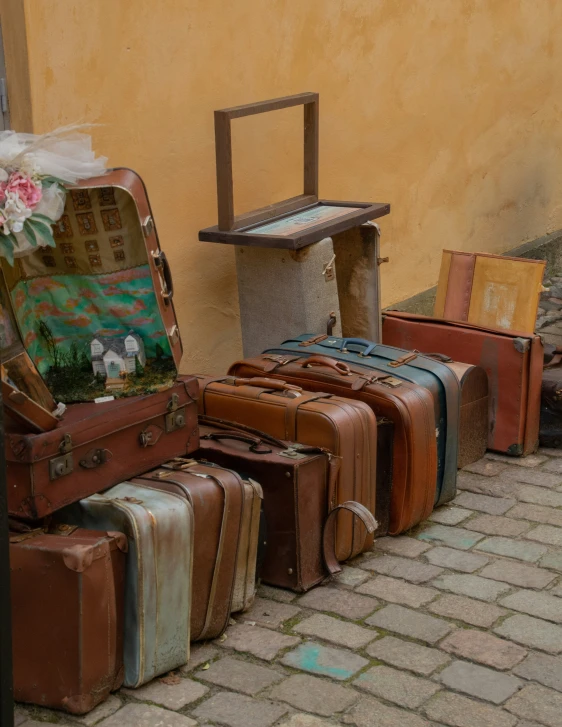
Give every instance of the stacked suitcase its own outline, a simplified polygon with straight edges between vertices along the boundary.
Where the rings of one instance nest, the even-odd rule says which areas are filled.
[[[83,715],[123,684],[133,689],[188,662],[190,642],[220,637],[233,614],[251,607],[258,581],[303,593],[341,570],[340,564],[377,545],[375,537],[400,534],[427,518],[435,507],[455,497],[457,466],[481,457],[482,439],[487,437],[487,376],[478,365],[453,363],[441,346],[430,347],[439,354],[420,354],[429,347],[409,339],[389,345],[312,333],[298,335],[255,357],[235,362],[223,376],[180,376],[181,341],[174,316],[172,279],[164,256],[160,251],[146,193],[140,179],[130,170],[116,170],[69,195],[60,239],[75,247],[98,230],[127,222],[110,240],[115,247],[115,280],[130,270],[124,257],[135,247],[145,287],[149,279],[155,307],[148,312],[166,334],[148,365],[162,368],[162,349],[169,351],[168,369],[176,367],[168,385],[127,395],[129,385],[142,386],[140,354],[124,376],[108,368],[107,384],[116,395],[88,402],[67,401],[67,412],[53,429],[31,432],[22,416],[10,420],[6,433],[14,613],[15,699]],[[34,265],[6,275],[10,295],[46,276],[40,251]],[[111,363],[142,335],[142,317],[137,331],[129,330],[125,347],[109,347]],[[513,442],[527,451],[534,433],[516,431]],[[90,272],[79,259],[77,269],[88,287]],[[107,334],[95,336],[91,347],[107,345]],[[87,251],[102,243],[87,239]],[[100,387],[99,368],[92,385]],[[53,263],[62,266],[69,255]]]

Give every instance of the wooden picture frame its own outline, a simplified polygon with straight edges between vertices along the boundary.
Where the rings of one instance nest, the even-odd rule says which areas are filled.
[[[391,205],[384,203],[366,203],[319,200],[319,93],[306,92],[290,96],[214,111],[215,125],[218,224],[200,231],[199,236],[200,241],[293,249],[298,249],[332,235],[389,213]],[[234,203],[231,124],[233,119],[292,107],[303,105],[304,115],[304,135],[303,193],[296,196],[238,216],[234,215]]]

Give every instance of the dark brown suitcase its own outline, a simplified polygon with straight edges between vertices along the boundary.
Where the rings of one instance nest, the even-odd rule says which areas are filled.
[[[307,358],[267,354],[237,362],[231,366],[230,371],[234,376],[253,377],[272,376],[288,384],[301,386],[305,389],[327,392],[334,395],[356,399],[366,403],[377,415],[390,419],[394,425],[393,479],[389,534],[395,535],[408,529],[425,519],[432,512],[435,498],[437,474],[437,445],[433,396],[424,388],[386,374],[373,374],[360,367],[350,366],[342,362],[322,356],[315,356]]]
[[[488,406],[488,449],[516,456],[526,455],[535,451],[538,445],[541,385],[543,363],[543,346],[539,336],[484,328],[467,323],[450,321],[395,311],[386,311],[383,318],[383,340],[390,345],[439,352],[456,361],[482,367],[487,372],[489,389]]]
[[[123,610],[127,537],[121,533],[106,533],[70,528],[70,535],[58,535],[35,532],[12,534],[10,548],[12,600],[12,618],[14,693],[15,700],[78,714],[89,712],[123,683]]]
[[[232,470],[209,463],[201,463],[194,460],[178,458],[132,480],[131,483],[179,495],[187,499],[193,507],[195,528],[192,585],[191,641],[215,638],[222,635],[228,624],[239,577],[245,583],[248,577],[247,569],[243,566],[249,561],[245,551],[243,561],[239,562],[239,554],[244,542],[244,550],[253,553],[253,570],[250,575],[255,589],[255,572],[257,549],[257,540],[262,494],[260,484],[242,477]],[[245,531],[251,528],[254,535],[254,546],[248,549],[248,535]],[[245,517],[245,507],[254,510],[258,517]],[[254,496],[248,499],[246,491],[249,486]]]
[[[377,416],[377,466],[376,505],[375,516],[377,523],[377,527],[375,531],[375,538],[386,536],[389,532],[392,500],[393,474],[394,428],[394,423],[388,418]]]
[[[562,350],[548,343],[544,348],[544,368],[542,380],[539,441],[541,446],[552,448],[562,448]]]
[[[263,489],[267,544],[260,576],[263,583],[300,592],[308,590],[324,580],[328,574],[322,555],[322,540],[323,528],[335,496],[335,489],[340,460],[320,448],[279,441],[257,430],[240,429],[234,423],[200,417],[200,448],[193,457],[234,469],[259,481]]]
[[[198,377],[200,386],[199,409],[200,414],[235,422],[264,432],[280,440],[321,447],[342,458],[336,493],[336,502],[356,501],[365,506],[371,513],[375,514],[376,480],[376,417],[367,405],[328,393],[311,393],[279,381],[261,378],[244,380],[231,377],[222,378]],[[366,536],[360,519],[344,511],[337,518],[336,549],[338,560],[343,561],[355,556],[372,546],[373,534]]]
[[[54,430],[39,434],[20,433],[19,427],[7,424],[5,445],[7,466],[9,513],[17,517],[32,519],[41,518],[67,505],[138,475],[167,460],[193,451],[198,447],[197,404],[198,386],[195,377],[183,377],[172,388],[162,392],[97,404],[89,403],[69,405],[64,421]]]

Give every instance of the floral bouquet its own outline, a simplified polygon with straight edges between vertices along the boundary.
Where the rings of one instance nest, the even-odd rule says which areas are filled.
[[[14,258],[29,254],[39,246],[56,247],[51,226],[62,217],[66,195],[65,184],[74,184],[78,180],[104,174],[107,159],[103,157],[96,158],[91,148],[91,136],[77,132],[82,126],[69,126],[41,136],[8,131],[0,133],[0,256],[5,257],[12,266]]]

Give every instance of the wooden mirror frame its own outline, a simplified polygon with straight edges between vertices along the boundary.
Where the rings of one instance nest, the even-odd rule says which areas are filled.
[[[218,221],[218,231],[232,231],[288,213],[318,202],[319,180],[319,93],[306,92],[300,94],[214,111],[215,127]],[[234,208],[232,150],[231,122],[233,119],[298,106],[304,105],[304,150],[303,193],[299,195],[235,217]]]

